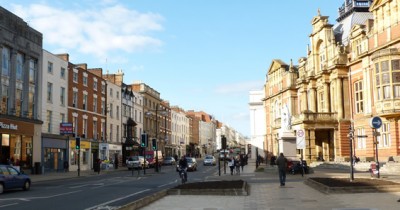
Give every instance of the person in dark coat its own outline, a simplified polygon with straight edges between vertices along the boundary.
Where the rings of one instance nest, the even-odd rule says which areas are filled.
[[[280,153],[279,157],[277,158],[276,163],[278,167],[279,174],[280,186],[285,186],[286,177],[287,163],[288,162],[286,158],[283,153]]]

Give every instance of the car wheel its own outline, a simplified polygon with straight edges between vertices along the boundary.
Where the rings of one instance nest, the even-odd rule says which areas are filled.
[[[31,184],[27,179],[24,184],[23,189],[24,190],[26,191],[30,189],[30,186]]]
[[[0,193],[1,195],[4,191],[4,186],[1,182],[0,184]]]

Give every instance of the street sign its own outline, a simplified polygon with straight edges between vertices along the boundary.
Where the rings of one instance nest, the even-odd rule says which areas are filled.
[[[296,131],[296,141],[297,149],[305,149],[306,145],[305,144],[305,131],[304,129],[300,129]]]
[[[370,127],[372,128],[379,129],[382,125],[382,119],[380,117],[376,116],[374,118],[373,116],[370,120]]]

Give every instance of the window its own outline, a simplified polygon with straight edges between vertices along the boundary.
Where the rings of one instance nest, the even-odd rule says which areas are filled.
[[[110,124],[110,130],[109,134],[110,138],[109,139],[112,143],[113,139],[113,126],[114,125]]]
[[[363,95],[363,85],[362,81],[358,81],[354,83],[355,101],[355,109],[356,113],[363,113]]]
[[[326,67],[326,60],[325,49],[325,45],[322,43],[320,46],[318,53],[319,53],[320,69],[319,69],[320,71],[325,69]]]
[[[2,75],[5,76],[9,76],[10,72],[10,50],[8,48],[4,47],[2,49]]]
[[[86,110],[87,110],[87,97],[88,97],[85,93],[83,96],[83,109]]]
[[[66,122],[65,115],[66,114],[62,113],[60,115],[61,123],[64,122]]]
[[[119,106],[116,106],[116,119],[119,120]]]
[[[47,111],[46,119],[47,123],[47,132],[50,133],[52,132],[52,111],[48,110]]]
[[[102,83],[102,87],[100,88],[103,90],[101,90],[104,95],[105,91],[105,84]]]
[[[48,82],[47,85],[47,100],[48,102],[52,102],[52,87],[53,87],[52,83]]]
[[[73,117],[73,132],[75,135],[76,137],[78,135],[77,130],[78,122],[78,118],[74,116]]]
[[[118,100],[120,96],[119,95],[119,91],[116,91],[116,97]]]
[[[65,89],[66,88],[62,87],[60,89],[60,103],[61,105],[65,105]]]
[[[98,104],[97,101],[97,97],[94,97],[93,104],[93,112],[96,112],[97,113]]]
[[[61,68],[60,73],[60,77],[63,79],[65,79],[65,75],[66,69],[62,67]]]
[[[83,119],[83,129],[82,134],[86,137],[84,138],[88,138],[87,133],[87,119]]]
[[[73,102],[72,106],[75,107],[77,107],[78,96],[78,92],[76,91],[74,91],[73,94],[73,101],[71,102]]]
[[[52,62],[48,62],[48,73],[52,74],[53,72],[53,63]]]
[[[97,125],[97,121],[93,121],[93,130],[92,128],[93,132],[93,137],[94,139],[98,139],[98,135],[97,130],[98,130]]]
[[[356,135],[357,141],[357,148],[360,149],[366,149],[366,137],[364,137],[365,135],[365,129],[363,128],[357,128],[357,137]]]
[[[383,86],[383,98],[386,99],[390,99],[391,98],[390,93],[390,86]]]
[[[101,106],[101,113],[104,115],[106,115],[105,101],[103,100],[102,99]]]
[[[23,59],[23,55],[19,53],[17,55],[17,59],[16,74],[16,79],[20,81],[24,80],[23,79],[23,63],[24,63]]]
[[[378,143],[380,148],[381,147],[390,147],[391,142],[390,129],[390,124],[388,123],[383,123],[380,129],[378,129],[381,135],[377,137]]]
[[[97,91],[97,87],[98,85],[97,81],[94,81],[93,83],[93,87],[95,91]]]
[[[73,75],[73,81],[74,83],[78,83],[78,72],[75,72],[74,70]]]
[[[113,97],[113,90],[114,89],[110,88],[110,92],[108,93],[110,93],[110,97]]]
[[[118,129],[120,129],[119,126],[120,125],[117,125],[116,134],[116,140],[118,141],[120,138],[120,130]]]
[[[88,82],[88,78],[85,74],[83,77],[83,85],[87,87]]]
[[[319,94],[319,103],[320,101],[319,107],[320,105],[319,109],[322,113],[324,110],[325,101],[324,100],[324,94],[325,93],[321,92]]]
[[[109,115],[112,119],[113,117],[113,104],[109,104]]]

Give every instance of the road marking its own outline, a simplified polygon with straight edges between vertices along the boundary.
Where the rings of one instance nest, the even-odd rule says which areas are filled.
[[[159,188],[169,185],[173,184],[177,182],[177,180],[176,180],[174,181],[173,181],[169,183],[162,185],[158,186],[158,188]]]
[[[109,201],[95,206],[87,208],[84,210],[89,210],[96,209],[103,206],[107,205],[111,203],[113,203],[117,201],[125,199],[129,197],[131,197],[138,194],[151,190],[149,189],[145,189],[147,190],[143,190],[129,195],[119,198],[112,200]]]
[[[13,204],[1,205],[0,208],[2,208],[7,207],[15,205],[18,205],[18,203],[11,203]]]
[[[15,200],[25,201],[29,201],[35,199],[45,199],[52,198],[60,196],[62,196],[75,193],[81,192],[83,190],[77,190],[79,191],[74,191],[66,193],[58,194],[50,196],[36,197],[19,198],[14,198],[4,199],[0,199],[0,201]]]

